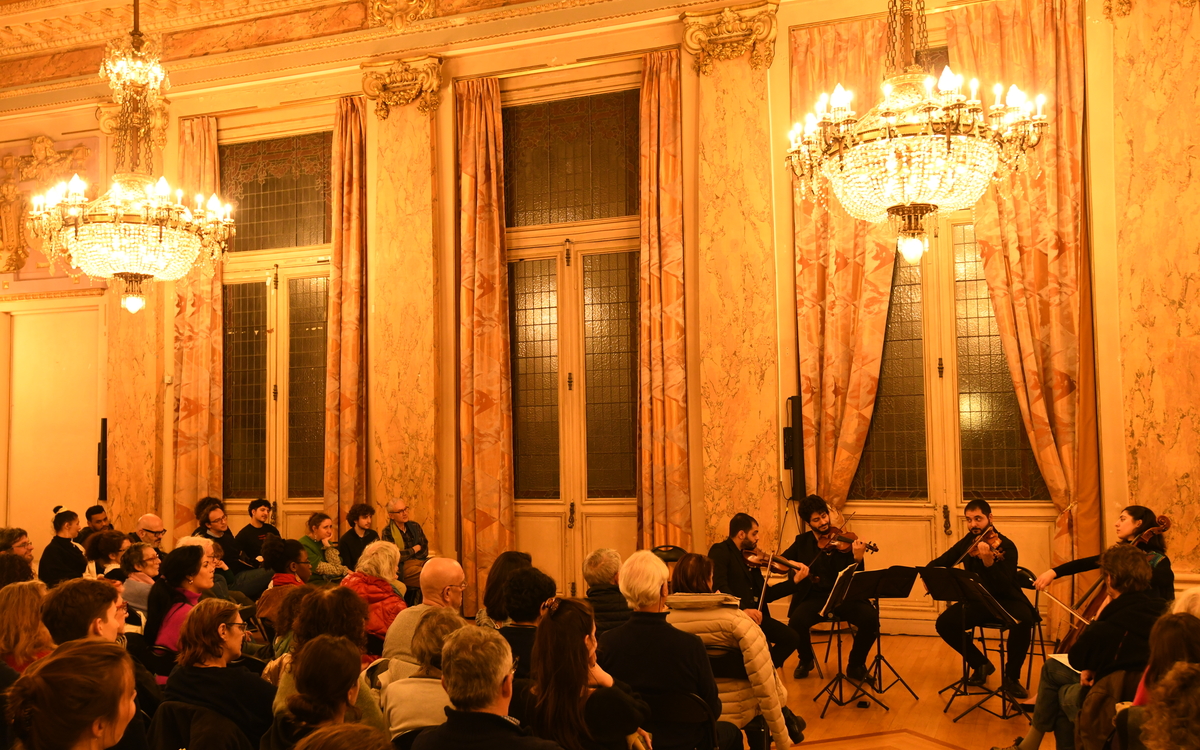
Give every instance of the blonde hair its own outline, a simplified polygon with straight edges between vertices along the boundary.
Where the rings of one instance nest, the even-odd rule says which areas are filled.
[[[662,589],[669,579],[670,574],[666,564],[651,551],[641,550],[633,554],[621,565],[619,575],[619,589],[632,609],[656,606],[660,602]]]
[[[21,663],[30,662],[41,651],[53,649],[54,645],[52,637],[41,619],[43,603],[47,590],[45,584],[39,580],[8,584],[0,592],[0,654],[12,657],[13,661]]]
[[[390,581],[396,580],[401,554],[399,548],[391,542],[383,541],[375,541],[366,546],[357,563],[356,570],[367,575],[375,576]]]
[[[1200,618],[1200,586],[1196,586],[1187,589],[1181,592],[1174,601],[1171,608],[1171,613],[1188,613]]]
[[[196,536],[185,536],[176,543],[176,548],[187,546],[197,546],[202,547],[207,555],[212,556],[214,553],[213,540],[206,537]]]
[[[477,711],[491,704],[499,695],[503,681],[512,664],[512,656],[509,644],[495,629],[483,627],[465,627],[452,632],[446,637],[442,652],[443,684],[454,708],[461,711]]]

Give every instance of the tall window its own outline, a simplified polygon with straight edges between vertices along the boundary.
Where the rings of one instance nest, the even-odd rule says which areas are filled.
[[[330,195],[331,133],[323,132],[270,140],[220,146],[222,190],[235,204],[237,234],[224,273],[224,493],[227,498],[318,498],[323,496],[326,356],[328,308],[328,253],[332,220]]]

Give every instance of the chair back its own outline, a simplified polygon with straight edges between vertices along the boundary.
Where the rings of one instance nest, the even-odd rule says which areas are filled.
[[[395,750],[411,750],[412,746],[414,742],[420,734],[430,727],[420,727],[403,732],[392,739],[392,745]]]
[[[667,564],[678,562],[687,552],[684,548],[674,545],[661,545],[650,550]]]
[[[253,750],[249,740],[240,728],[228,718],[210,709],[176,701],[164,701],[159,707],[151,724],[147,739],[151,748],[187,748],[191,750]]]
[[[717,719],[706,702],[695,693],[680,693],[645,694],[641,696],[650,708],[653,724],[667,723],[696,725],[701,731],[705,743],[699,746],[705,750],[709,748],[716,750],[718,739],[716,723]]]

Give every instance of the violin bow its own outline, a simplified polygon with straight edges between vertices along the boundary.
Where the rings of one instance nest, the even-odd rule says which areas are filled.
[[[1057,604],[1086,625],[1092,623],[1093,621],[1082,614],[1053,595],[1047,590],[1045,590],[1040,592],[1040,593],[1048,598],[1053,602]]]
[[[759,607],[761,613],[765,604],[767,589],[771,575],[770,560],[779,553],[779,545],[781,544],[783,532],[790,509],[791,499],[787,497],[782,480],[779,481],[779,493],[784,502],[784,509],[781,521],[777,529],[776,544],[774,549],[767,556],[768,564],[765,569],[763,588],[760,594]]]

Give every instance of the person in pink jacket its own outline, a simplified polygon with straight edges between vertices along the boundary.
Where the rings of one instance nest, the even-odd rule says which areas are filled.
[[[391,542],[380,541],[369,544],[364,550],[358,561],[356,571],[343,578],[341,585],[350,589],[368,605],[368,618],[366,627],[368,639],[368,654],[381,655],[383,642],[389,627],[398,614],[405,609],[404,596],[407,587],[396,578],[400,560],[400,549]]]

